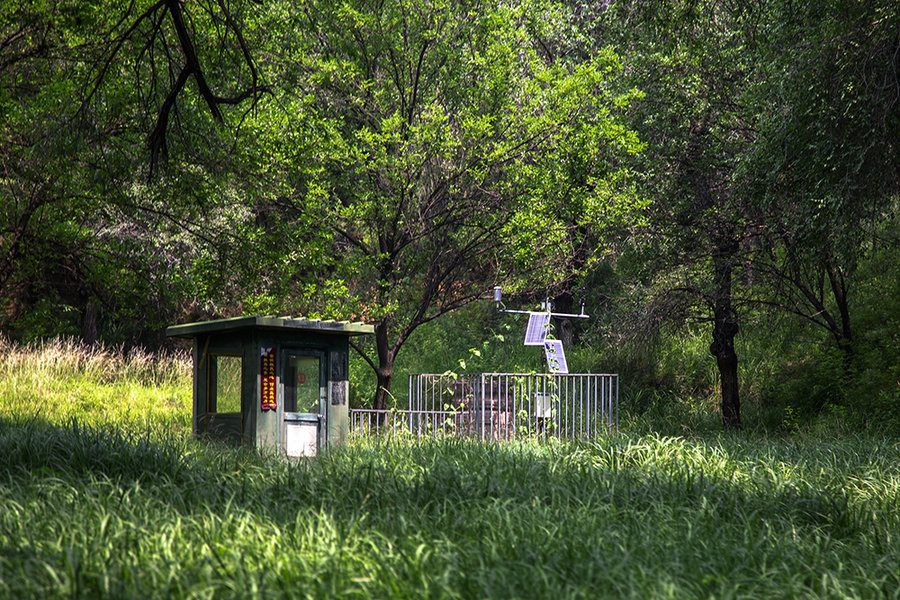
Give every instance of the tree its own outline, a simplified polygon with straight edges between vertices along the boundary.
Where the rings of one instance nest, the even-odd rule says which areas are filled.
[[[720,380],[722,421],[726,428],[741,428],[738,360],[734,340],[739,331],[737,284],[752,228],[733,180],[735,162],[752,136],[741,111],[741,99],[749,67],[749,47],[741,26],[753,17],[749,4],[712,1],[653,3],[618,1],[599,11],[596,21],[588,18],[597,8],[583,6],[584,26],[592,28],[595,38],[615,40],[633,85],[639,86],[646,95],[632,106],[633,126],[648,148],[639,158],[643,192],[652,198],[643,214],[644,224],[634,229],[633,241],[645,259],[641,267],[648,275],[656,292],[647,301],[677,319],[689,318],[711,324],[710,354],[715,358]]]
[[[79,77],[83,63],[71,59],[85,23],[92,20],[93,10],[73,4],[64,4],[56,11],[38,2],[6,3],[0,10],[0,183],[0,296],[4,305],[0,326],[6,332],[35,305],[43,303],[40,316],[51,328],[61,323],[52,304],[45,301],[59,299],[83,312],[80,332],[89,341],[96,335],[90,282],[94,274],[85,258],[96,251],[88,224],[98,206],[83,168],[80,140],[84,133],[71,125],[71,116],[59,108],[71,106],[71,82]]]
[[[85,3],[60,0],[49,2],[6,3],[0,10],[0,189],[0,296],[5,310],[0,325],[6,333],[43,334],[81,334],[86,341],[96,340],[99,316],[105,313],[120,324],[107,326],[106,333],[118,331],[125,322],[139,322],[130,334],[145,337],[172,317],[175,309],[190,293],[188,279],[199,274],[191,262],[204,254],[234,254],[250,212],[233,200],[245,179],[238,176],[227,133],[215,124],[223,120],[224,108],[256,97],[265,88],[258,84],[242,33],[244,8],[240,2],[218,2],[206,7],[166,1]],[[213,78],[209,73],[241,72],[235,65],[250,69],[248,88],[237,78]],[[177,142],[177,158],[162,172],[159,159]],[[190,81],[197,85],[197,97],[186,96]],[[197,102],[206,104],[209,114],[197,110]],[[228,232],[239,223],[238,236]]]
[[[854,275],[859,261],[878,246],[876,233],[900,187],[900,154],[896,133],[900,128],[900,86],[896,59],[900,50],[900,8],[894,3],[835,0],[827,2],[769,2],[769,21],[760,36],[760,59],[748,97],[759,135],[740,167],[741,184],[750,191],[760,220],[765,222],[763,251],[754,264],[757,272],[768,279],[772,292],[767,301],[823,327],[850,363],[855,335],[850,313]]]
[[[134,80],[130,87],[136,101],[130,104],[139,109],[144,120],[153,113],[152,127],[147,135],[149,150],[149,174],[155,174],[160,161],[168,157],[167,136],[172,118],[179,113],[179,100],[183,114],[190,103],[183,99],[188,82],[192,80],[196,87],[197,99],[204,104],[215,121],[221,124],[224,120],[221,106],[236,106],[250,99],[250,109],[268,88],[260,82],[250,47],[243,33],[245,13],[252,4],[236,1],[219,0],[215,3],[192,5],[176,0],[157,0],[139,8],[134,2],[121,6],[121,11],[96,42],[101,51],[92,70],[92,81],[82,101],[82,109],[87,108],[98,93],[116,86],[119,79],[113,72],[123,66],[134,71]],[[209,76],[210,72],[230,75],[213,82]],[[250,81],[242,81],[240,66],[244,68]],[[218,93],[214,88],[217,83],[227,91]]]
[[[628,99],[609,82],[620,67],[612,54],[604,51],[581,65],[550,60],[540,40],[560,35],[566,13],[552,3],[476,4],[445,1],[423,4],[409,0],[353,1],[340,3],[305,1],[291,17],[289,30],[303,35],[278,42],[290,52],[279,80],[295,82],[294,101],[298,127],[315,140],[315,169],[304,163],[292,196],[280,199],[330,228],[337,257],[330,275],[347,286],[350,297],[333,310],[375,322],[374,356],[357,346],[377,374],[376,408],[386,407],[396,355],[417,326],[484,296],[492,285],[517,280],[520,286],[540,285],[565,276],[564,266],[574,240],[572,222],[560,218],[566,210],[594,216],[611,210],[602,192],[619,169],[618,156],[636,146],[632,135],[611,116]]]

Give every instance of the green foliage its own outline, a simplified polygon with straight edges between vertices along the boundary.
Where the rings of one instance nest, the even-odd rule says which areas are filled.
[[[897,430],[898,384],[897,323],[897,279],[892,261],[896,261],[896,220],[884,222],[877,235],[878,251],[860,262],[856,277],[854,325],[856,336],[850,360],[825,331],[801,319],[796,319],[762,304],[746,303],[741,310],[742,328],[736,339],[745,427],[785,433],[785,413],[792,413],[801,433],[829,427],[846,432],[856,430],[892,432]],[[616,371],[622,378],[621,408],[625,419],[640,431],[661,431],[672,435],[714,429],[718,388],[717,372],[708,357],[709,335],[701,324],[678,325],[679,319],[664,320],[643,302],[644,288],[637,282],[621,282],[619,272],[596,284],[605,294],[592,301],[602,308],[588,308],[595,317],[581,339],[597,357],[589,371]]]
[[[777,195],[793,197],[792,207],[815,228],[827,227],[833,235],[848,226],[851,232],[860,219],[876,217],[880,205],[897,192],[897,149],[892,139],[900,118],[897,106],[897,74],[890,66],[900,28],[900,13],[893,2],[856,3],[837,0],[828,2],[772,2],[758,33],[760,58],[756,66],[759,76],[749,98],[767,107],[753,106],[759,122],[758,150],[747,156],[757,185],[766,185],[769,202],[779,202]]]
[[[226,0],[214,3],[31,0],[0,5],[0,332],[25,342],[63,335],[115,343],[160,345],[165,324],[253,312],[367,319],[385,326],[385,343],[396,361],[394,400],[403,404],[406,374],[413,372],[538,370],[540,354],[517,343],[522,322],[494,318],[484,306],[437,318],[484,296],[495,283],[524,297],[582,290],[597,321],[577,331],[578,348],[566,348],[574,371],[620,371],[629,416],[670,430],[706,428],[719,384],[702,322],[724,297],[741,326],[736,342],[744,406],[762,427],[802,432],[840,422],[863,429],[891,421],[899,398],[897,247],[898,8],[891,2],[565,2],[525,0],[501,4],[474,2]],[[377,389],[370,363],[353,357],[351,399],[362,404]],[[832,340],[784,316],[795,313],[825,327]],[[187,72],[186,32],[199,62]],[[173,6],[183,12],[186,30],[179,32]]]
[[[787,404],[807,414],[819,414],[822,420],[833,420],[850,429],[874,429],[896,427],[895,415],[900,402],[900,356],[897,349],[898,305],[896,300],[900,282],[893,266],[897,250],[888,245],[862,261],[857,271],[858,290],[856,318],[854,324],[857,334],[849,355],[816,332],[794,329],[795,349],[791,352],[780,351],[781,360],[787,365],[775,370],[769,394],[775,403]],[[889,232],[897,226],[891,222],[884,231]]]
[[[220,224],[233,212],[233,189],[221,173],[207,167],[213,163],[222,168],[228,154],[196,108],[185,100],[178,113],[181,137],[194,152],[182,153],[160,180],[147,184],[149,122],[160,113],[174,69],[175,32],[161,27],[169,7],[163,3],[140,7],[133,2],[51,2],[6,3],[0,13],[0,32],[4,54],[0,66],[0,223],[0,329],[23,340],[49,334],[78,333],[87,340],[158,342],[159,330],[173,320],[178,308],[191,303],[191,261],[214,247]],[[189,23],[202,39],[214,27],[212,22],[202,18]],[[46,301],[58,304],[57,314],[46,314]],[[227,65],[229,51],[210,53]]]
[[[327,276],[346,286],[348,294],[332,297],[311,291],[323,314],[363,317],[380,326],[370,364],[381,374],[378,386],[389,387],[394,358],[416,327],[481,297],[492,285],[507,281],[523,288],[549,285],[566,277],[572,268],[569,257],[585,236],[574,229],[624,212],[616,182],[625,176],[620,157],[640,148],[633,134],[623,126],[616,113],[635,95],[615,84],[621,65],[608,48],[577,62],[546,55],[541,45],[546,40],[561,44],[568,33],[566,6],[550,2],[520,2],[501,6],[485,3],[438,2],[423,6],[403,0],[384,2],[306,2],[291,16],[284,46],[271,48],[270,78],[297,82],[297,89],[284,90],[283,100],[295,109],[288,131],[309,132],[314,144],[304,156],[282,152],[287,197],[277,200],[301,216],[297,225],[320,221],[332,236],[336,259],[328,265]]]

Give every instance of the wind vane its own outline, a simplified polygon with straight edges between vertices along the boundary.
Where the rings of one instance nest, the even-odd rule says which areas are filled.
[[[568,368],[561,340],[547,339],[551,317],[570,318],[589,318],[584,312],[584,301],[582,297],[580,314],[562,313],[552,312],[552,305],[550,299],[546,298],[542,305],[542,311],[527,311],[507,309],[502,302],[502,290],[500,286],[494,286],[494,299],[498,312],[506,313],[529,314],[529,319],[524,340],[524,346],[543,346],[548,367],[551,373],[568,373]]]

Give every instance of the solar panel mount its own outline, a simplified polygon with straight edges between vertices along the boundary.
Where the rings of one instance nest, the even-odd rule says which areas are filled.
[[[560,340],[550,339],[552,340],[545,340],[543,343],[548,370],[552,373],[568,374],[568,368],[562,341]]]
[[[546,312],[530,312],[524,341],[524,345],[529,346],[542,346],[547,336],[550,323],[550,314]]]

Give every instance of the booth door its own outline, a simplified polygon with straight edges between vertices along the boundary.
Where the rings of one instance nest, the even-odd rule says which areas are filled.
[[[284,450],[288,456],[315,456],[318,450],[323,446],[325,426],[324,419],[327,384],[325,377],[325,354],[321,352],[305,351],[286,351],[283,376],[284,396]]]

